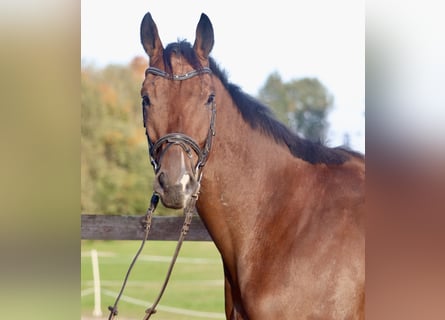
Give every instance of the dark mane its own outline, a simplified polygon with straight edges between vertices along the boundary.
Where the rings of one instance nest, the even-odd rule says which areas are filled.
[[[189,43],[184,40],[175,43],[171,43],[164,49],[163,58],[166,69],[165,72],[172,73],[171,57],[173,54],[177,55],[181,55],[194,69],[198,69],[203,68],[197,56],[190,43]]]
[[[243,118],[253,129],[259,130],[268,136],[274,139],[277,143],[286,145],[293,155],[313,164],[321,163],[328,164],[341,164],[348,160],[351,156],[364,158],[360,153],[354,152],[342,147],[330,148],[318,142],[313,142],[302,138],[295,134],[283,124],[275,118],[269,108],[254,98],[242,91],[240,87],[229,82],[225,71],[220,69],[214,59],[210,57],[209,59],[210,67],[214,75],[218,77],[232,98]],[[193,68],[198,69],[202,67],[190,43],[183,41],[169,44],[164,51],[164,62],[166,67],[166,71],[171,73],[171,57],[173,53],[182,55]]]

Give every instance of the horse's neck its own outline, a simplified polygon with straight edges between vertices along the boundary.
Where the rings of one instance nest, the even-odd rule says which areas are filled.
[[[216,133],[209,160],[205,167],[198,209],[202,218],[222,255],[226,264],[236,263],[235,259],[247,253],[257,237],[261,237],[262,230],[258,224],[258,216],[264,214],[272,215],[276,204],[273,199],[280,188],[286,185],[282,174],[278,174],[289,162],[289,157],[292,157],[286,147],[277,144],[270,138],[265,136],[258,130],[252,129],[243,119],[233,105],[221,105],[217,112]]]

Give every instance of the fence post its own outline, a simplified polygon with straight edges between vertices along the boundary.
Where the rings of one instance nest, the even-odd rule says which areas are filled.
[[[92,248],[91,253],[92,262],[93,276],[94,298],[94,305],[93,316],[100,317],[102,316],[101,305],[101,294],[99,268],[98,258],[98,254],[96,250]]]

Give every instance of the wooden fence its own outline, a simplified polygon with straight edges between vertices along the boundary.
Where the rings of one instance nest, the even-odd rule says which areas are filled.
[[[145,231],[140,223],[142,216],[108,215],[81,214],[81,239],[110,240],[140,240],[145,236]],[[162,216],[153,216],[152,224],[148,240],[178,240],[184,219],[184,217]],[[189,241],[213,241],[199,217],[195,215],[190,226],[190,229],[185,239]]]

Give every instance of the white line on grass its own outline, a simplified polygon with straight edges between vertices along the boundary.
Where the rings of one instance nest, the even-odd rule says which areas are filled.
[[[194,258],[178,257],[177,259],[177,263],[199,264],[217,264],[222,263],[220,259],[198,258]],[[143,261],[162,262],[166,262],[170,263],[172,259],[171,257],[167,256],[142,255],[138,258]]]
[[[212,259],[208,258],[197,258],[177,257],[177,263],[194,264],[221,264],[221,259],[216,258]],[[170,263],[172,258],[171,256],[144,255],[140,255],[139,259],[143,261],[156,262]],[[120,256],[116,254],[109,252],[98,252],[98,256],[102,258],[118,258],[123,259],[128,257],[125,256]],[[108,264],[110,263],[112,264],[117,262],[111,260],[105,259],[101,260],[101,264],[104,263]],[[80,257],[90,257],[90,252],[86,253],[82,252]],[[126,260],[122,260],[121,262],[126,262]]]
[[[178,280],[174,279],[176,280],[171,284],[180,285],[185,285],[190,286],[190,285],[202,287],[203,286],[224,286],[224,279],[218,280]],[[161,284],[165,281],[161,280],[153,281],[144,281],[130,280],[126,283],[128,287],[146,287],[151,284]],[[113,286],[118,287],[122,285],[122,280],[101,280],[101,286]],[[84,280],[82,283],[88,286],[93,286],[93,280]]]
[[[221,313],[211,312],[205,312],[185,309],[166,306],[162,305],[158,305],[156,309],[163,311],[176,314],[187,315],[195,317],[205,318],[218,319],[225,319],[225,314]],[[123,295],[122,294],[121,299],[122,300],[135,305],[146,307],[150,306],[153,302],[144,301]],[[115,297],[119,294],[116,292],[105,289],[102,289],[102,293],[108,296]]]
[[[93,293],[94,292],[94,288],[88,288],[81,291],[81,297],[86,296]]]

